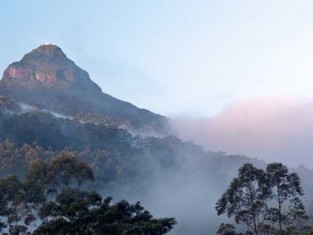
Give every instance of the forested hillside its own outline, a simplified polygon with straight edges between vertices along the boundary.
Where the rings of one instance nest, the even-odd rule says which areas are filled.
[[[265,169],[268,163],[245,156],[220,152],[210,152],[191,142],[184,141],[173,135],[168,128],[169,119],[107,95],[90,79],[88,73],[81,69],[56,46],[49,44],[43,45],[24,56],[21,61],[13,63],[8,66],[0,83],[0,106],[0,178],[12,180],[15,185],[21,185],[18,189],[25,193],[24,181],[33,164],[38,161],[48,166],[61,156],[70,156],[88,166],[94,174],[93,181],[79,186],[83,190],[96,190],[102,197],[113,196],[114,200],[128,200],[126,207],[133,208],[131,203],[139,201],[156,217],[175,217],[178,223],[171,233],[176,235],[203,234],[214,234],[223,219],[216,216],[215,203],[243,164],[250,163],[261,169]],[[297,171],[302,181],[305,196],[303,201],[309,215],[313,212],[312,203],[313,188],[310,181],[313,176],[313,171],[303,167],[293,170]],[[54,207],[59,208],[65,205],[54,196]],[[89,192],[80,199],[89,201]],[[170,231],[175,223],[173,219],[171,225],[164,233]],[[46,183],[50,184],[50,178],[45,176]],[[110,200],[103,206],[111,207]],[[72,219],[73,225],[78,221]],[[17,178],[9,178],[10,174]],[[69,166],[64,168],[71,170]]]
[[[47,112],[34,111],[22,113],[10,112],[0,112],[0,136],[2,140],[0,144],[0,176],[17,175],[21,180],[25,177],[27,170],[33,162],[40,159],[49,164],[58,154],[70,154],[87,163],[94,172],[95,182],[86,184],[84,188],[99,191],[105,196],[110,195],[117,199],[125,199],[133,201],[139,200],[158,216],[172,216],[178,219],[177,234],[189,234],[192,230],[204,235],[206,230],[213,232],[217,229],[219,219],[215,219],[214,203],[243,163],[250,162],[261,168],[267,165],[263,162],[243,156],[208,152],[191,142],[185,142],[173,136],[168,136],[160,138],[152,137],[134,136],[126,130],[110,125],[86,123],[66,118],[57,117]],[[301,167],[298,171],[303,180],[305,194],[310,195],[313,191],[309,179],[313,174],[313,172]],[[304,201],[309,208],[311,200],[308,196]],[[198,210],[199,216],[193,216],[189,213],[196,213]]]
[[[11,63],[4,72],[0,85],[0,95],[13,99],[17,102],[22,102],[37,108],[49,110],[78,118],[91,119],[101,122],[105,121],[116,124],[135,130],[159,133],[167,133],[167,118],[144,109],[140,109],[132,104],[113,97],[103,92],[101,88],[91,80],[88,73],[72,62],[59,47],[50,44],[46,44],[40,46],[23,56],[20,61]]]

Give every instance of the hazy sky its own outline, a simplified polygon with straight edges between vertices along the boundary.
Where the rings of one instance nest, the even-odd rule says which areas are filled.
[[[195,117],[215,114],[231,103],[252,98],[266,96],[288,96],[313,97],[313,1],[286,0],[256,1],[239,0],[197,1],[170,0],[158,1],[137,0],[111,1],[101,0],[69,1],[59,0],[49,1],[31,0],[23,1],[12,0],[8,1],[0,0],[0,70],[4,70],[8,64],[19,59],[27,52],[45,42],[50,42],[61,47],[65,53],[81,67],[89,72],[92,79],[101,86],[104,92],[133,103],[138,106],[166,115],[185,115]]]
[[[265,160],[269,162],[277,161],[292,166],[304,165],[308,168],[313,169],[313,147],[312,143],[313,135],[313,101],[298,100],[294,98],[281,100],[276,98],[264,98],[235,103],[231,105],[214,117],[195,119],[194,120],[183,118],[178,119],[173,123],[178,135],[184,139],[190,140],[190,139],[212,151],[219,151],[231,153],[243,154]]]

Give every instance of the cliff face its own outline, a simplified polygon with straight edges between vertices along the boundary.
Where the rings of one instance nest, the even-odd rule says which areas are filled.
[[[74,62],[67,57],[59,47],[49,44],[44,44],[33,50],[24,56],[20,61],[10,64],[3,74],[3,78],[0,82],[0,95],[34,106],[40,109],[46,109],[79,118],[84,117],[85,121],[93,120],[95,122],[105,120],[114,124],[130,128],[136,130],[145,130],[161,132],[166,132],[166,118],[143,109],[140,109],[133,105],[115,98],[102,92],[101,88],[91,80],[87,72],[78,67]]]
[[[54,45],[41,45],[41,46],[27,54],[23,57],[21,61],[10,64],[4,72],[3,78],[1,82],[2,87],[7,88],[17,86],[27,89],[38,89],[38,87],[51,88],[59,90],[80,89],[84,88],[84,91],[95,92],[101,93],[101,89],[95,83],[91,81],[87,72],[81,69],[72,61],[66,57],[66,56],[60,48]]]

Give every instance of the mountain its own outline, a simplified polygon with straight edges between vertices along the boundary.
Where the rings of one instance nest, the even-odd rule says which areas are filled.
[[[72,116],[85,122],[95,122],[122,126],[132,130],[147,131],[153,131],[159,133],[166,133],[167,125],[167,118],[144,109],[141,109],[127,102],[122,101],[102,92],[101,88],[91,80],[87,72],[77,66],[73,61],[69,59],[59,47],[51,44],[44,44],[26,54],[20,61],[10,64],[4,72],[2,80],[0,82],[0,95],[10,98],[18,102],[22,102],[40,109],[50,110],[56,112]]]
[[[238,168],[248,161],[259,168],[266,167],[266,162],[240,155],[230,155],[220,152],[210,152],[191,142],[185,142],[174,136],[151,136],[130,134],[129,129],[141,130],[166,131],[166,118],[114,98],[104,93],[90,78],[88,73],[78,67],[73,61],[69,60],[59,47],[52,45],[43,45],[24,56],[21,61],[13,63],[6,69],[0,84],[0,145],[0,178],[10,175],[16,175],[20,178],[25,177],[26,171],[34,160],[42,160],[48,163],[59,154],[70,152],[86,163],[94,170],[95,182],[86,188],[100,191],[104,196],[111,195],[117,200],[126,199],[132,201],[140,201],[157,216],[174,216],[179,222],[172,235],[207,234],[215,234],[218,225],[225,220],[216,216],[215,203],[225,190],[232,179],[236,176]],[[312,202],[313,187],[311,181],[313,170],[302,167],[291,170],[299,173],[307,196],[303,200],[309,211],[313,211]],[[119,128],[126,125],[127,129]]]
[[[80,122],[66,118],[59,118],[48,112],[37,111],[21,112],[4,111],[0,110],[0,178],[10,175],[16,175],[20,178],[24,177],[27,170],[33,161],[41,159],[48,163],[60,153],[71,151],[81,160],[87,163],[93,169],[95,176],[95,182],[89,185],[90,189],[99,191],[105,196],[109,195],[118,200],[140,201],[155,214],[159,216],[174,216],[178,222],[177,228],[173,231],[172,235],[207,234],[215,234],[218,225],[225,220],[216,216],[215,203],[226,189],[230,181],[236,176],[238,168],[248,161],[261,169],[266,166],[266,162],[238,155],[230,155],[220,152],[206,152],[201,147],[189,142],[184,142],[176,137],[168,136],[161,138],[130,135],[127,130],[105,125]],[[312,201],[313,188],[311,181],[313,171],[305,168],[291,169],[299,173],[306,196],[303,200],[309,212],[313,212]],[[10,100],[5,100],[4,104],[12,104]]]
[[[12,100],[6,97],[0,96],[0,111],[5,112],[21,112],[22,110],[22,109],[19,104],[18,104]]]
[[[92,168],[95,178],[95,182],[87,186],[91,190],[96,190],[106,196],[112,196],[117,200],[141,201],[150,210],[155,214],[162,217],[172,216],[178,219],[178,225],[171,235],[208,234],[214,234],[220,221],[216,218],[214,207],[216,201],[236,173],[237,169],[245,162],[251,162],[261,165],[258,161],[241,156],[207,152],[200,147],[190,142],[184,142],[176,137],[168,136],[162,138],[130,135],[127,130],[107,125],[80,122],[76,120],[57,117],[49,112],[44,112],[40,110],[20,111],[16,112],[5,110],[5,104],[2,112],[0,108],[0,178],[10,175],[15,175],[22,179],[33,161],[42,160],[49,164],[57,155],[71,151],[79,159],[85,162]],[[5,99],[4,104],[15,103]]]

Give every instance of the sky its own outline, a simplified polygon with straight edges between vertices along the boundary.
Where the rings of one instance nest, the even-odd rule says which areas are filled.
[[[292,99],[280,99],[271,97],[267,98],[262,97],[257,99],[252,99],[248,101],[238,102],[230,105],[217,115],[210,117],[196,119],[180,118],[173,123],[178,136],[184,139],[191,140],[199,144],[209,151],[219,151],[231,154],[240,154],[264,160],[269,163],[272,162],[282,162],[288,166],[295,167],[302,165],[313,170],[313,147],[312,143],[313,135],[313,102],[310,100],[297,99],[293,97]]]
[[[205,149],[245,155],[262,159],[268,162],[278,161],[293,167],[301,165],[313,169],[313,34],[313,0],[153,0],[55,0],[51,1],[35,0],[0,0],[0,71],[4,71],[10,63],[20,60],[24,54],[44,43],[51,43],[61,47],[65,54],[79,66],[90,74],[91,79],[99,85],[105,93],[160,114],[171,117],[178,136],[186,140],[191,140],[202,145]],[[177,191],[174,196],[168,196],[168,187],[176,189],[176,177],[165,184],[166,197],[159,196],[158,210],[164,205],[177,205],[178,213],[185,213],[186,205],[193,205],[177,200],[176,194],[180,194],[180,198],[197,199],[206,203],[208,195],[215,195],[210,185],[208,193],[200,180],[191,181],[191,186]]]
[[[0,0],[0,70],[3,71],[11,62],[19,60],[24,54],[46,42],[58,45],[79,66],[89,72],[91,78],[107,93],[136,105],[170,117],[183,116],[197,118],[217,115],[233,103],[263,97],[292,97],[311,99],[313,95],[313,1],[305,0],[248,1],[244,0],[230,1],[210,1],[160,0],[156,1],[136,0],[122,1],[118,0],[68,1],[60,0],[48,1],[32,0],[24,1],[12,0],[8,1]]]

